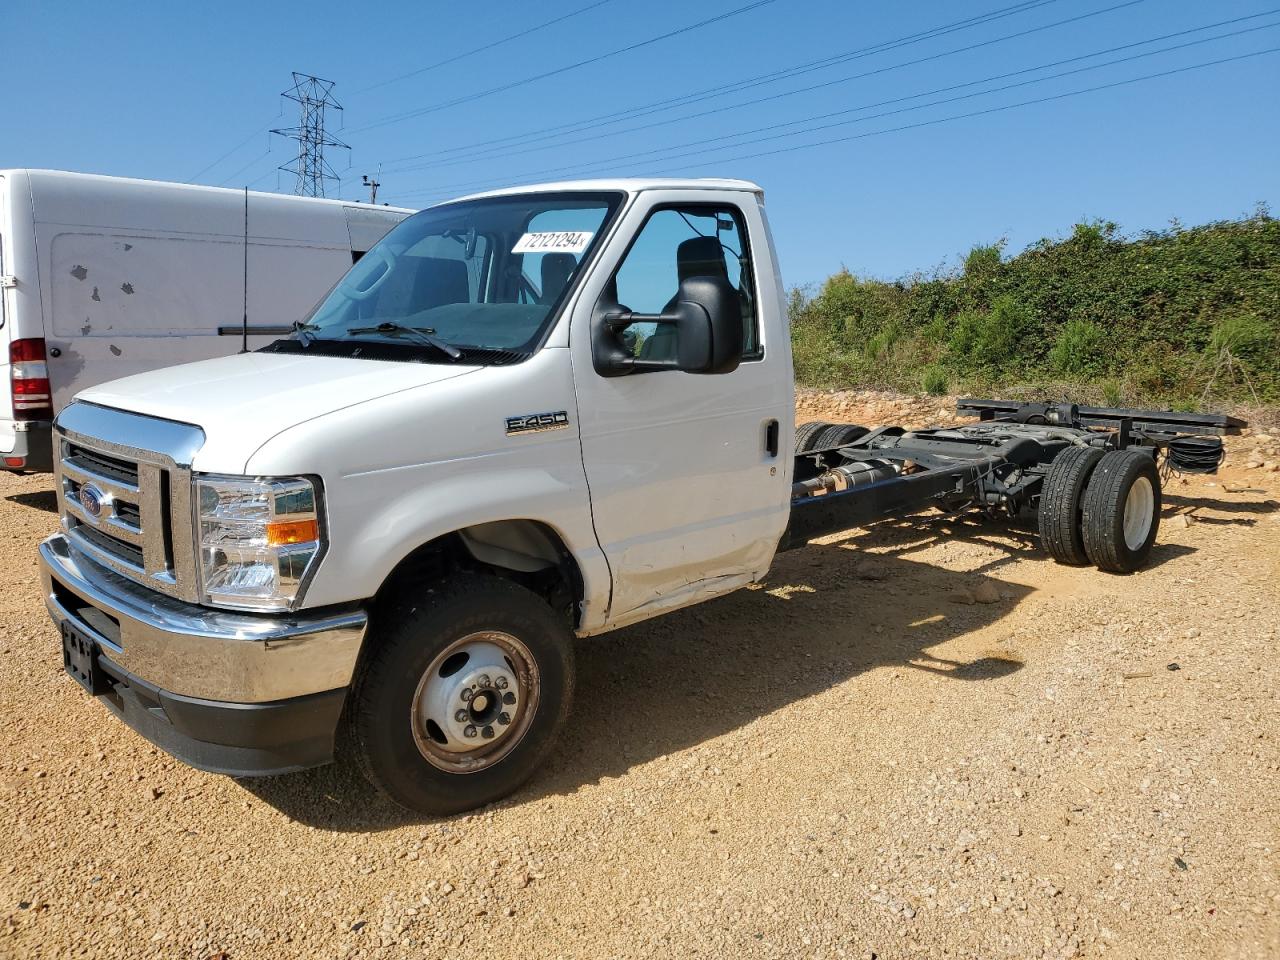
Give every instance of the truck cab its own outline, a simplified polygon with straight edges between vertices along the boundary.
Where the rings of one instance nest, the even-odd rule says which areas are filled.
[[[568,713],[573,684],[572,637],[595,634],[723,594],[764,577],[788,526],[791,503],[793,387],[784,298],[759,186],[731,180],[614,180],[542,185],[474,196],[428,209],[400,223],[361,259],[290,337],[245,354],[144,373],[82,391],[55,421],[54,454],[62,529],[40,547],[47,601],[61,632],[66,669],[139,733],[197,767],[234,774],[274,774],[329,762],[339,722],[350,724],[356,757],[372,782],[405,806],[433,813],[464,809],[502,797],[534,772]]]

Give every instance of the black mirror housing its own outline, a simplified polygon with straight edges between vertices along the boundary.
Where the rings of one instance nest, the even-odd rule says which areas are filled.
[[[738,293],[725,278],[711,276],[694,276],[681,281],[674,311],[677,330],[677,368],[686,372],[719,374],[733,372],[741,361],[744,349],[742,312]]]
[[[744,336],[741,303],[737,290],[723,277],[693,276],[681,281],[674,306],[659,316],[629,313],[616,304],[600,303],[593,318],[592,341],[593,362],[597,373],[608,377],[672,369],[692,373],[722,374],[734,371],[741,361],[744,349]],[[676,357],[666,360],[644,360],[633,357],[622,344],[621,335],[631,324],[640,322],[670,324],[676,327]]]

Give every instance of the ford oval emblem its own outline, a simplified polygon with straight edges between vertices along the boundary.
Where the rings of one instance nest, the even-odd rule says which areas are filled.
[[[83,484],[78,491],[78,499],[81,506],[87,515],[95,519],[100,518],[103,508],[105,495],[92,484]]]

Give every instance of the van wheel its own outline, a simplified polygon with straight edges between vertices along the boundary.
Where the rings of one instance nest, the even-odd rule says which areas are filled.
[[[1129,574],[1140,568],[1145,562],[1153,546],[1158,530],[1162,500],[1158,470],[1152,457],[1136,450],[1108,451],[1099,462],[1086,487],[1082,507],[1082,532],[1086,554],[1099,570]]]
[[[797,427],[795,433],[795,452],[799,454],[806,453],[813,449],[815,438],[832,424],[822,421],[814,421],[805,423]]]
[[[374,648],[354,687],[350,724],[356,757],[369,782],[397,803],[422,814],[448,815],[493,802],[514,791],[534,773],[551,748],[570,708],[575,674],[571,632],[536,594],[499,577],[463,574],[389,604],[372,622]]]
[[[1043,484],[1039,502],[1038,525],[1043,548],[1056,561],[1063,564],[1082,566],[1091,562],[1084,546],[1081,524],[1081,506],[1082,494],[1091,475],[1105,452],[1095,447],[1080,447],[1072,446],[1058,454],[1051,464]]]

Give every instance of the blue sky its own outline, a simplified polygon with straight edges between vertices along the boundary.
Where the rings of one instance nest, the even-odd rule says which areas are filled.
[[[1011,251],[1091,217],[1115,220],[1127,231],[1238,216],[1263,201],[1280,208],[1280,54],[1272,53],[1063,99],[893,132],[883,131],[1280,47],[1279,26],[946,104],[910,107],[1280,21],[1280,3],[1257,0],[1037,0],[1008,15],[677,109],[531,143],[547,130],[855,52],[1015,6],[1015,0],[921,0],[911,3],[779,0],[646,47],[450,107],[439,105],[567,66],[746,5],[750,0],[611,0],[528,36],[406,79],[390,80],[589,5],[590,0],[552,0],[536,5],[507,0],[468,6],[442,2],[292,5],[228,2],[205,8],[173,3],[55,4],[10,0],[0,73],[8,97],[0,130],[0,166],[46,167],[185,181],[231,150],[231,156],[199,175],[198,182],[291,191],[291,176],[273,172],[293,146],[266,130],[296,123],[296,106],[280,98],[294,69],[332,79],[345,110],[330,121],[353,149],[329,154],[344,177],[338,196],[363,197],[359,176],[382,168],[380,200],[416,206],[482,187],[557,178],[562,174],[740,176],[763,184],[787,283],[814,283],[844,265],[856,273],[891,278],[954,261],[973,244],[1007,238]],[[1045,64],[1271,10],[1276,13],[1038,71]],[[870,133],[861,139],[759,156],[766,151]],[[776,125],[860,107],[868,109],[806,124]],[[459,149],[499,138],[512,138],[495,150]],[[859,121],[808,134],[796,131],[850,119]],[[401,122],[378,123],[412,111],[429,111]]]

